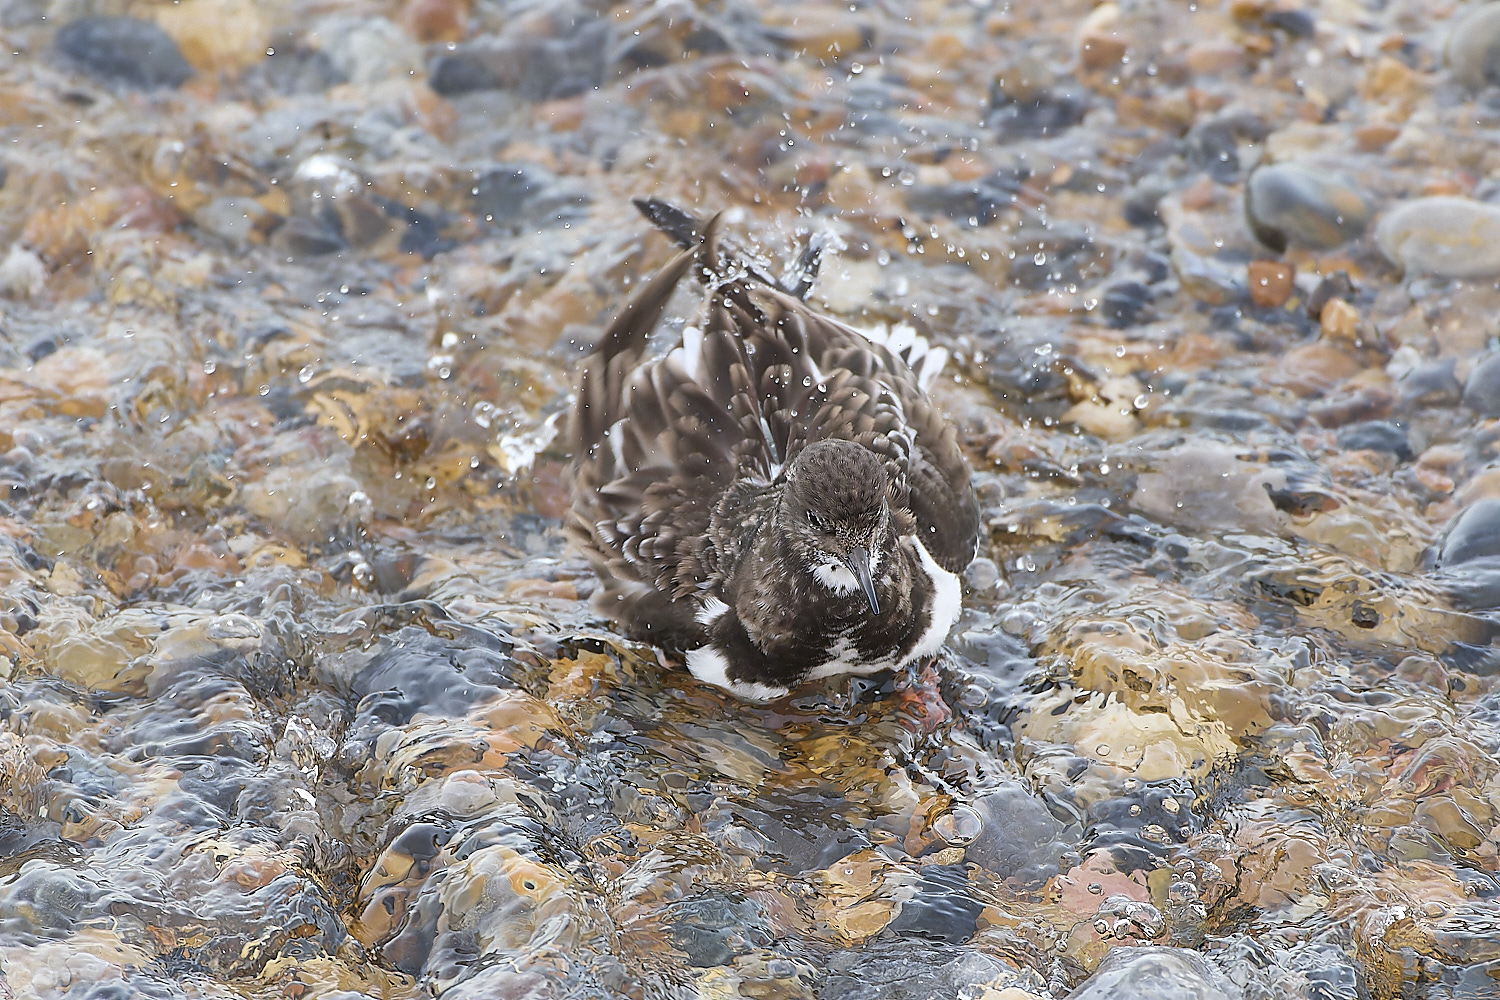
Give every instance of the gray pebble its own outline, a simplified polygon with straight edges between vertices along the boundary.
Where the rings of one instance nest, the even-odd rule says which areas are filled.
[[[269,211],[251,197],[218,197],[200,207],[193,214],[193,221],[202,229],[224,240],[236,249],[243,249],[249,245],[257,223],[269,218]]]
[[[1455,376],[1455,358],[1450,357],[1423,361],[1397,378],[1396,384],[1403,402],[1409,405],[1422,406],[1445,406],[1455,404],[1460,400],[1462,389]]]
[[[1487,3],[1473,7],[1454,20],[1446,49],[1446,60],[1455,80],[1470,88],[1481,89],[1488,85],[1500,83],[1500,3]]]
[[[1339,447],[1345,450],[1370,450],[1392,454],[1400,461],[1411,461],[1414,456],[1406,427],[1401,424],[1389,421],[1368,421],[1349,425],[1339,431],[1337,437]]]
[[[1489,355],[1479,362],[1471,372],[1464,389],[1463,398],[1464,404],[1485,417],[1500,416],[1500,353]]]
[[[1478,559],[1500,555],[1500,499],[1486,498],[1478,501],[1463,510],[1450,522],[1441,539],[1437,562],[1440,567],[1451,567]]]
[[[1334,248],[1364,233],[1373,210],[1363,193],[1350,181],[1340,175],[1311,169],[1292,163],[1262,166],[1252,173],[1246,185],[1245,207],[1247,220],[1256,237],[1266,246],[1279,253],[1291,246],[1319,249]]]
[[[471,201],[474,212],[487,221],[504,228],[545,227],[579,220],[587,215],[590,197],[586,189],[573,180],[560,178],[538,164],[519,162],[498,164],[477,179]]]
[[[1500,275],[1500,207],[1462,197],[1436,196],[1417,199],[1398,205],[1385,215],[1376,228],[1377,241],[1388,259],[1414,274],[1427,274],[1450,279],[1480,279]]]
[[[56,47],[91,75],[145,89],[179,86],[195,74],[174,41],[155,21],[124,17],[94,17],[74,21],[58,31]]]

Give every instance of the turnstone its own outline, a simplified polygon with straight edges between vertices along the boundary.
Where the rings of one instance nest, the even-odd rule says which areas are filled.
[[[747,701],[774,701],[805,681],[843,673],[864,674],[900,667],[937,652],[960,612],[960,572],[974,556],[979,520],[968,467],[955,436],[926,393],[947,357],[904,328],[884,342],[815,312],[802,300],[816,273],[818,246],[812,243],[795,282],[777,283],[721,243],[717,219],[707,225],[661,201],[636,205],[685,248],[628,302],[581,368],[570,432],[575,474],[569,533],[589,556],[602,582],[595,605],[630,635],[685,654],[690,673]],[[701,316],[665,355],[647,356],[647,342],[676,286],[692,270],[708,288]]]

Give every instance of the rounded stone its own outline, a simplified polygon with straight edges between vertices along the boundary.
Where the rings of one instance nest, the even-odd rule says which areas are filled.
[[[1337,174],[1315,170],[1293,163],[1266,165],[1254,171],[1246,183],[1245,212],[1250,228],[1262,244],[1279,253],[1292,246],[1314,249],[1331,249],[1359,236],[1364,232],[1372,213],[1371,205],[1363,193],[1349,179]]]
[[[179,86],[193,76],[193,70],[172,38],[154,21],[125,17],[93,17],[74,21],[58,31],[56,47],[91,75],[145,89]]]
[[[1372,420],[1347,426],[1338,432],[1337,439],[1340,448],[1348,451],[1368,450],[1392,454],[1400,461],[1411,461],[1414,456],[1406,426],[1390,421]]]
[[[1500,416],[1500,352],[1486,357],[1475,366],[1466,382],[1463,394],[1463,403],[1482,416],[1489,417]]]
[[[1478,559],[1500,555],[1500,499],[1487,498],[1478,501],[1460,512],[1445,529],[1439,548],[1438,566],[1451,567]]]
[[[1500,275],[1500,207],[1471,199],[1451,196],[1436,196],[1417,199],[1398,205],[1385,215],[1376,228],[1376,238],[1386,257],[1409,273],[1424,274],[1450,279],[1481,279]]]
[[[1500,84],[1500,3],[1487,3],[1476,6],[1454,20],[1446,48],[1446,61],[1455,80],[1468,87],[1478,90],[1493,84]]]

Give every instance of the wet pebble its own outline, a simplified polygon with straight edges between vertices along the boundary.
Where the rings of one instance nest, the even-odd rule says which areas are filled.
[[[753,901],[721,893],[712,893],[675,902],[669,909],[672,927],[671,934],[674,945],[687,955],[689,964],[696,967],[707,967],[731,964],[737,956],[768,945],[773,941],[773,933],[763,914]]]
[[[1024,884],[1039,884],[1058,872],[1063,858],[1068,854],[1069,829],[1052,815],[1041,798],[1020,782],[1008,782],[974,802],[968,827],[978,827],[970,832],[971,841],[966,847],[966,857],[1002,878],[1015,879]]]
[[[1459,565],[1473,560],[1500,555],[1500,499],[1481,499],[1458,514],[1450,523],[1445,531],[1439,547],[1438,564],[1444,567]]]
[[[300,469],[276,469],[257,482],[247,486],[242,495],[246,509],[303,545],[327,544],[339,531],[359,523],[363,514],[351,499],[360,493],[361,486],[338,461],[311,473]]]
[[[501,227],[545,226],[575,221],[587,215],[589,196],[582,186],[561,181],[544,167],[530,163],[499,164],[478,179],[472,197],[472,205],[476,214]]]
[[[1385,257],[1411,274],[1422,274],[1451,279],[1480,279],[1500,275],[1500,207],[1471,199],[1451,196],[1435,196],[1412,200],[1396,206],[1383,217],[1376,229],[1376,238]]]
[[[1392,454],[1405,463],[1414,457],[1407,429],[1402,424],[1390,421],[1367,421],[1346,426],[1339,431],[1337,441],[1340,448],[1348,451],[1369,450]]]
[[[1446,47],[1446,60],[1454,78],[1467,87],[1478,89],[1500,82],[1500,3],[1486,3],[1473,7],[1454,20]]]
[[[1397,376],[1396,386],[1403,401],[1410,405],[1425,406],[1438,406],[1449,405],[1459,402],[1463,388],[1455,376],[1456,359],[1450,357],[1419,362]]]
[[[1239,991],[1203,956],[1190,950],[1164,947],[1118,947],[1108,954],[1093,977],[1068,996],[1068,1000],[1222,1000],[1239,996]]]
[[[1500,353],[1488,356],[1478,363],[1471,372],[1464,388],[1463,399],[1464,404],[1484,417],[1500,416]]]
[[[958,951],[940,944],[882,938],[867,949],[844,951],[830,956],[827,965],[828,975],[819,984],[819,1000],[904,1000],[915,997],[943,997],[974,996],[1009,1000],[1030,995],[1021,991],[1025,984],[1039,989],[1041,984],[998,958],[978,951]],[[991,988],[1008,982],[1014,984],[1013,993]]]
[[[422,62],[422,50],[415,40],[386,18],[351,15],[333,15],[316,25],[313,36],[338,73],[352,83],[366,85],[419,72]]]
[[[193,221],[204,230],[224,240],[236,248],[243,248],[249,245],[255,233],[269,228],[271,213],[254,199],[245,197],[222,197],[209,202],[194,213]]]
[[[76,20],[59,31],[56,42],[58,49],[85,71],[97,77],[147,89],[179,86],[193,76],[193,71],[173,39],[154,21],[125,17],[98,17]]]
[[[920,870],[921,879],[915,888],[915,895],[903,902],[896,916],[888,925],[888,931],[904,936],[912,936],[958,944],[968,940],[976,932],[978,916],[985,906],[970,893],[964,865],[927,865]]]
[[[1140,321],[1152,298],[1151,290],[1144,284],[1138,281],[1127,281],[1114,284],[1106,288],[1100,299],[1099,307],[1102,315],[1108,325],[1114,328],[1124,328],[1134,325]]]
[[[1290,296],[1294,288],[1295,271],[1290,265],[1277,261],[1251,261],[1247,268],[1248,281],[1250,298],[1254,304],[1263,308],[1277,308],[1284,304]]]
[[[565,27],[558,27],[558,37],[540,37],[530,32],[517,32],[513,35],[478,38],[438,57],[431,65],[429,84],[436,93],[451,96],[509,87],[528,100],[548,100],[576,96],[600,85],[605,76],[609,46],[609,27],[604,21],[586,17],[571,17]]]
[[[1367,197],[1353,182],[1342,176],[1291,163],[1263,166],[1252,173],[1247,183],[1245,207],[1247,220],[1257,239],[1274,251],[1281,252],[1292,246],[1313,249],[1331,249],[1363,234],[1373,211]]]

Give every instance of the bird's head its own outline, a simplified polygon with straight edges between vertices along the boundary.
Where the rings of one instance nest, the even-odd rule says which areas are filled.
[[[892,521],[887,474],[879,458],[864,446],[844,440],[826,440],[807,447],[789,465],[780,515],[793,552],[821,585],[838,595],[862,591],[874,615],[881,613],[874,580],[889,545]]]

